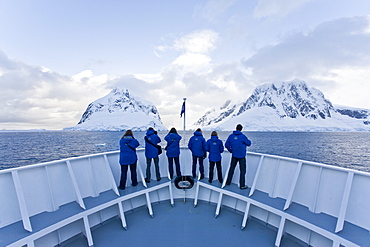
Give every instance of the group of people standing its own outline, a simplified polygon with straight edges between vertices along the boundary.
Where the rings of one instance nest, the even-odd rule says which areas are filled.
[[[196,178],[197,163],[199,165],[200,179],[204,179],[204,166],[203,161],[207,156],[207,152],[209,153],[208,157],[209,161],[209,182],[212,183],[213,179],[214,168],[216,165],[217,173],[217,177],[220,183],[223,183],[222,169],[221,164],[222,154],[224,150],[223,142],[219,139],[216,131],[212,131],[210,139],[206,141],[202,134],[201,129],[197,129],[189,140],[188,147],[192,153],[192,176]],[[242,125],[238,124],[235,131],[228,137],[225,143],[225,147],[232,155],[230,167],[226,182],[227,185],[230,185],[237,164],[239,163],[240,169],[240,179],[239,183],[240,189],[246,189],[245,179],[246,169],[246,147],[251,145],[251,141],[242,133]],[[124,190],[126,186],[127,174],[128,168],[130,168],[132,186],[138,185],[136,172],[137,162],[136,148],[141,144],[135,139],[132,130],[127,130],[120,141],[120,158],[119,162],[121,166],[121,176],[119,189]],[[149,128],[146,133],[145,139],[146,175],[145,180],[148,184],[151,180],[151,164],[153,159],[157,181],[161,180],[159,165],[159,156],[162,151],[161,146],[157,145],[162,141],[153,128]],[[182,138],[174,127],[169,132],[164,138],[167,143],[165,148],[168,161],[168,167],[171,180],[174,174],[174,169],[173,165],[175,164],[176,176],[181,176],[180,161],[180,142]]]

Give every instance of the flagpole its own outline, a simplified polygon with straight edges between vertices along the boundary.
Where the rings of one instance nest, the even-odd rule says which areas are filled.
[[[186,139],[185,141],[186,137],[186,111],[184,111],[184,121],[183,119],[184,123],[183,129],[184,133],[184,146],[186,146]],[[183,102],[184,106],[187,98],[183,98],[184,102],[184,104]]]

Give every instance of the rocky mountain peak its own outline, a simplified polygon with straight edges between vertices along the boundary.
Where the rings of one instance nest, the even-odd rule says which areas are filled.
[[[144,100],[131,94],[128,89],[121,89],[116,87],[107,95],[90,103],[76,126],[71,128],[74,129],[101,130],[122,130],[127,129],[144,130],[150,126],[159,130],[167,130],[162,123],[158,110],[151,102]]]
[[[295,118],[299,116],[316,119],[320,118],[324,119],[331,116],[329,111],[334,109],[330,101],[325,98],[322,92],[314,88],[309,88],[304,81],[294,80],[289,82],[269,83],[256,88],[252,94],[242,105],[236,115],[236,116],[241,114],[247,110],[256,107],[266,106],[275,110],[279,116],[283,118],[286,117]]]
[[[308,129],[312,126],[313,130],[319,124],[316,120],[327,120],[325,126],[321,129],[351,129],[351,127],[346,127],[351,120],[341,119],[345,116],[358,119],[363,119],[362,123],[358,121],[354,124],[360,126],[355,129],[362,129],[364,125],[368,125],[369,110],[363,109],[336,109],[320,90],[310,87],[302,80],[295,79],[294,81],[267,83],[255,88],[252,94],[245,101],[234,103],[227,101],[222,107],[213,109],[209,111],[196,122],[194,126],[210,127],[223,129],[227,122],[243,121],[254,122],[255,129],[279,129],[279,126],[274,126],[274,124],[283,124],[285,129],[291,128]],[[335,121],[340,127],[330,127]],[[289,127],[293,122],[296,126]],[[335,120],[331,117],[336,114]],[[271,127],[260,127],[259,124],[265,126]],[[305,126],[297,128],[304,123]],[[273,118],[276,123],[273,124]],[[323,121],[319,123],[323,125]]]

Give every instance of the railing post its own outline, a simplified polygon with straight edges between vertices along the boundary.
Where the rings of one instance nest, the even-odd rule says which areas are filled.
[[[249,196],[253,195],[253,194],[255,190],[259,175],[262,165],[264,158],[264,156],[262,155],[259,162],[258,166],[253,182],[249,195]]]
[[[200,183],[198,182],[197,182],[195,195],[194,202],[194,207],[198,206],[197,205],[198,200],[199,192]]]
[[[88,241],[88,244],[90,247],[93,246],[93,241],[91,232],[89,223],[88,218],[88,217],[86,214],[84,217],[83,215],[83,220],[84,224],[86,237]]]
[[[127,225],[123,209],[122,202],[121,200],[120,202],[118,202],[119,211],[120,215],[121,221],[123,228],[127,230]]]
[[[222,200],[223,194],[222,192],[219,192],[219,196],[216,210],[215,216],[216,218],[219,214]]]
[[[271,185],[270,191],[269,193],[270,197],[276,197],[274,196],[275,194],[276,182],[278,178],[278,173],[280,165],[280,159],[278,159],[280,158],[276,159],[276,163],[275,168],[273,174],[274,172],[274,176],[273,181]]]
[[[169,188],[170,200],[172,206],[174,206],[174,201],[172,187],[172,183],[170,182],[168,182],[169,186],[168,184]]]
[[[153,212],[150,199],[149,192],[147,192],[145,193],[147,204],[147,205],[149,212],[150,216],[153,217]]]
[[[139,171],[139,174],[140,176],[144,187],[147,188],[147,186],[144,176],[143,172],[141,168],[141,166],[138,161],[137,165],[138,163],[137,167]]]
[[[278,230],[277,237],[276,236],[275,246],[280,246],[282,235],[283,237],[285,222],[286,218],[283,216],[281,216],[281,218]]]
[[[52,207],[53,207],[53,211],[57,210],[59,208],[56,205],[53,194],[52,187],[52,182],[51,184],[48,168],[48,166],[45,166],[45,170],[47,178],[49,193],[51,201]]]
[[[318,197],[321,181],[322,173],[323,168],[321,166],[319,169],[319,173],[318,177],[315,191],[314,195],[314,199],[312,207],[312,212],[316,212],[316,208]]]
[[[250,203],[248,200],[244,214],[244,217],[243,218],[241,230],[242,230],[246,227],[246,223],[249,215]]]
[[[294,192],[298,179],[301,170],[302,164],[302,162],[299,162],[297,167],[295,173],[290,189],[288,197],[287,197],[285,205],[283,210],[286,210],[290,206]]]
[[[112,188],[116,195],[120,196],[120,195],[118,191],[117,186],[114,179],[113,173],[110,167],[108,159],[106,154],[104,154],[105,165],[108,173],[111,184],[111,188]]]
[[[80,190],[78,186],[76,178],[73,170],[71,164],[70,160],[67,160],[66,162],[70,177],[72,181],[72,182],[76,195],[77,202],[78,202],[81,208],[86,209],[85,205],[84,204]]]
[[[99,190],[98,192],[97,186],[95,180],[94,172],[92,166],[91,158],[89,156],[88,158],[88,162],[89,160],[88,165],[90,175],[91,173],[92,182],[93,180],[93,185],[95,196],[98,196],[99,194]]]
[[[344,194],[343,195],[340,210],[339,215],[337,221],[335,232],[337,233],[343,229],[344,222],[349,198],[353,180],[354,174],[353,172],[349,172],[347,176],[347,177]]]
[[[228,174],[230,169],[231,163],[230,163],[226,171],[225,178],[224,176],[223,182],[221,188],[224,188],[226,186],[226,182],[228,178]]]
[[[21,215],[24,228],[26,230],[30,232],[32,232],[32,228],[30,220],[26,202],[24,196],[22,187],[20,182],[19,175],[17,171],[13,171],[11,172],[17,196],[18,202],[19,207]]]
[[[340,247],[340,245],[337,241],[333,241],[332,247]]]

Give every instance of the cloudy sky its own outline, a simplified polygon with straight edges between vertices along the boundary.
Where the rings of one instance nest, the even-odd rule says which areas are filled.
[[[128,89],[131,93],[154,103],[157,107],[166,126],[182,128],[182,121],[179,117],[183,97],[187,98],[187,123],[192,124],[208,110],[221,106],[227,99],[246,100],[255,87],[264,83],[279,81],[288,81],[297,78],[322,91],[333,104],[370,109],[370,1],[366,0],[144,0],[112,0],[108,1],[88,0],[66,0],[60,1],[38,0],[0,0],[0,129],[32,129],[36,128],[57,129],[76,125],[89,103],[107,94],[115,87]]]

